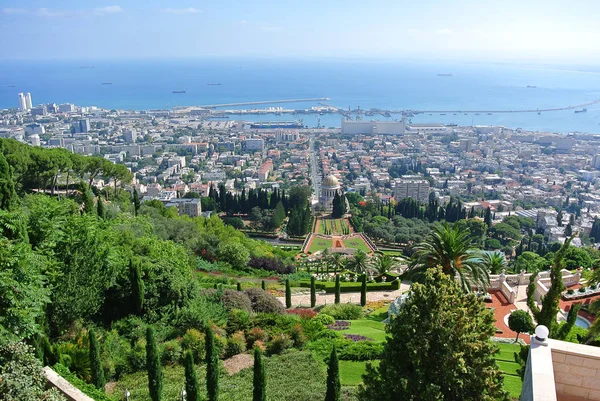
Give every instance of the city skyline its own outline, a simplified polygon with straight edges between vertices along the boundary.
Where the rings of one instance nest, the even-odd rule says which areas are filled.
[[[285,4],[269,1],[247,3],[231,1],[214,4],[201,4],[177,1],[166,4],[156,1],[123,0],[108,3],[96,1],[83,4],[69,0],[55,1],[51,7],[41,1],[20,2],[9,0],[0,9],[0,43],[4,50],[2,59],[135,58],[219,57],[338,57],[456,59],[594,63],[599,60],[600,31],[593,17],[600,9],[600,4],[586,0],[569,3],[554,1],[531,1],[524,4],[514,1],[490,4],[467,0],[454,3],[436,2],[421,4],[402,2],[378,1],[367,7],[355,0],[340,5],[310,1],[299,4]],[[48,46],[48,32],[53,34],[55,45]]]

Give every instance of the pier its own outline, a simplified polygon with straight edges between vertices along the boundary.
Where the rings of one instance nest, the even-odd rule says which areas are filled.
[[[278,100],[258,101],[246,102],[230,103],[209,105],[199,106],[198,107],[209,109],[213,108],[226,107],[240,106],[253,105],[270,104],[289,103],[314,102],[325,101],[331,100],[328,98],[309,98],[305,99],[290,99]]]

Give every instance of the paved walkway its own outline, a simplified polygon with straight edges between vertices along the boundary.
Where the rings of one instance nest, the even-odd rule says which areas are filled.
[[[402,282],[399,290],[389,291],[367,291],[367,302],[371,301],[388,300],[392,301],[398,297],[403,293],[409,290],[410,286],[409,282]],[[310,307],[310,291],[305,294],[292,295],[292,307]],[[360,292],[351,292],[343,293],[340,294],[340,303],[360,303]],[[322,305],[333,304],[335,301],[335,294],[333,293],[327,294],[317,293],[316,305]],[[278,297],[277,299],[283,304],[285,305],[285,297]]]

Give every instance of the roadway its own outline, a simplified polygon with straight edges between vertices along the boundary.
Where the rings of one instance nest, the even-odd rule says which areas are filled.
[[[318,202],[320,190],[319,190],[321,178],[318,167],[318,156],[316,151],[314,148],[314,136],[310,134],[309,139],[309,150],[310,164],[311,176],[313,191],[312,201],[311,204]]]

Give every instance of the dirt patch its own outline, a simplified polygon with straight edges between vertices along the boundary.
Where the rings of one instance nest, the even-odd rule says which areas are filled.
[[[240,354],[223,361],[224,366],[230,376],[242,370],[253,366],[254,359],[252,355],[248,354]]]

